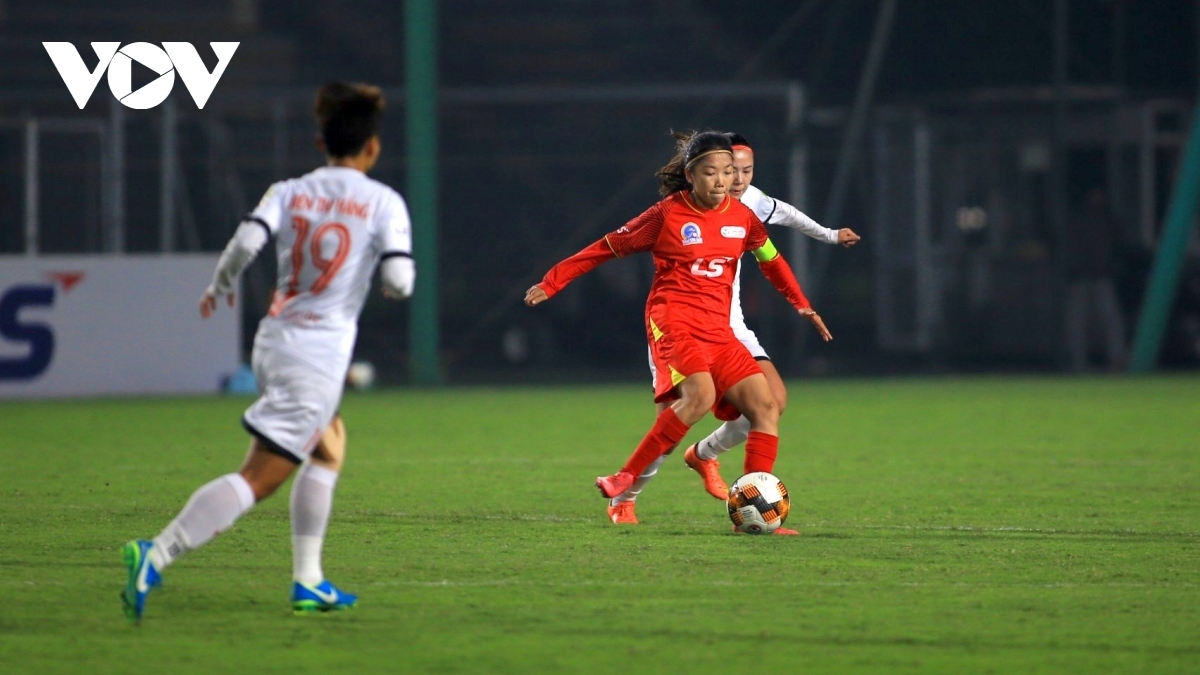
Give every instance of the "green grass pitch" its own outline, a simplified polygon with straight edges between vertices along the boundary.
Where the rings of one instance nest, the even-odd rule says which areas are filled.
[[[1134,379],[1003,378],[792,382],[776,472],[790,487],[797,538],[733,535],[722,503],[708,497],[677,451],[638,503],[639,526],[612,526],[591,481],[617,469],[652,421],[652,407],[645,387],[459,388],[350,394],[342,404],[351,442],[326,548],[325,568],[331,579],[362,597],[358,608],[335,614],[294,618],[287,602],[291,566],[286,487],[222,536],[169,568],[139,627],[125,623],[118,598],[124,575],[117,548],[128,538],[154,536],[201,483],[237,468],[248,441],[237,420],[249,399],[221,398],[0,403],[0,589],[0,671],[7,673],[302,673],[783,673],[1200,673],[1200,377]],[[730,482],[740,474],[741,449],[728,454],[721,471]],[[714,428],[711,416],[694,429],[688,443]]]

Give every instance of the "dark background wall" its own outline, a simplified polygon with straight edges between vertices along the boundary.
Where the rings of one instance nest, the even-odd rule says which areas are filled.
[[[537,313],[521,307],[519,297],[551,264],[627,221],[656,199],[652,172],[671,154],[670,130],[709,127],[739,130],[756,143],[758,185],[824,221],[849,109],[866,61],[878,0],[729,3],[709,0],[451,0],[439,3],[440,245],[443,358],[450,380],[643,376],[641,305],[650,277],[650,259],[613,262]],[[1061,367],[1061,308],[1039,281],[1055,274],[1048,174],[1035,158],[1052,142],[1053,10],[1052,0],[911,0],[901,3],[879,76],[874,108],[841,222],[866,237],[855,250],[810,251],[815,294],[838,339],[818,348],[783,301],[748,268],[744,300],[751,323],[786,374],[965,370],[1049,370]],[[246,210],[272,181],[317,165],[308,106],[313,86],[334,77],[385,84],[392,101],[377,178],[405,190],[403,4],[376,0],[109,2],[7,0],[0,15],[0,117],[13,123],[0,129],[0,208],[22,212],[22,120],[30,117],[109,120],[114,108],[103,81],[85,111],[75,109],[39,42],[71,40],[89,60],[88,40],[239,40],[242,45],[208,105],[200,112],[177,86],[180,177],[177,248],[218,251]],[[1122,229],[1114,255],[1124,321],[1131,327],[1196,94],[1198,3],[1181,0],[1070,0],[1068,200],[1074,213],[1087,189],[1104,184]],[[930,133],[931,219],[937,312],[930,342],[920,349],[888,345],[880,313],[882,275],[895,251],[873,246],[881,237],[903,237],[909,203],[881,188],[884,174],[905,180],[914,129]],[[85,135],[47,134],[41,139],[42,250],[101,251],[105,229],[101,142]],[[123,111],[126,134],[126,250],[159,251],[161,111]],[[407,360],[407,313],[375,298],[364,313],[359,354],[379,365],[386,381],[403,381]],[[1200,282],[1190,270],[1169,337],[1165,363],[1189,368],[1200,362]],[[803,85],[806,123],[789,131],[784,98],[728,95],[736,84]],[[263,309],[273,273],[264,260],[246,278],[248,332]],[[798,199],[789,185],[790,155],[799,139],[805,151],[805,195]],[[916,315],[930,299],[895,284],[901,318]],[[699,84],[700,96],[627,97],[630,88],[664,89]],[[983,233],[960,228],[962,208],[985,207],[990,217]],[[14,222],[2,226],[0,252],[22,250],[21,227]],[[1154,183],[1146,192],[1146,147]],[[1148,117],[1156,140],[1143,136]]]

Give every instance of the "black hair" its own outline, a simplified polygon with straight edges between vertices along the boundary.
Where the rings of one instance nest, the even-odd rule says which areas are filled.
[[[752,149],[753,147],[749,141],[743,136],[735,132],[727,132],[725,135],[732,146],[739,146],[737,145],[745,146]]]
[[[379,87],[358,83],[335,82],[324,84],[317,92],[314,108],[319,135],[329,156],[337,158],[353,156],[359,154],[369,139],[378,134],[382,115],[386,105],[383,94]]]
[[[656,172],[660,185],[659,192],[662,197],[691,188],[691,184],[687,181],[686,171],[694,161],[709,153],[722,151],[732,153],[732,146],[725,133],[711,130],[699,132],[671,132],[676,141],[675,153],[670,161]]]

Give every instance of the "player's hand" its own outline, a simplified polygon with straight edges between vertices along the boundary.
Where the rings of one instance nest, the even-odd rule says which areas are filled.
[[[838,230],[838,244],[848,248],[858,243],[861,237],[852,230],[848,228],[842,228]]]
[[[806,309],[798,310],[800,315],[808,319],[816,328],[824,341],[828,342],[833,339],[830,332],[819,315],[811,307]]]
[[[548,296],[544,290],[539,285],[534,285],[527,290],[524,300],[525,304],[530,307],[535,306],[547,300]]]
[[[207,319],[214,313],[217,308],[218,304],[217,296],[210,292],[206,291],[202,297],[200,303],[200,313],[203,319]],[[235,300],[235,294],[228,294],[226,298],[228,306],[233,307]]]

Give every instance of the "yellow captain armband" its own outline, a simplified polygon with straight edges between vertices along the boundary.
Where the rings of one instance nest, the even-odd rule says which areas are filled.
[[[779,256],[779,254],[776,248],[768,238],[765,243],[759,248],[753,250],[752,252],[757,261],[761,263],[770,261]]]

